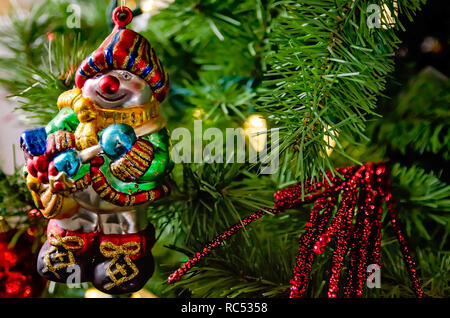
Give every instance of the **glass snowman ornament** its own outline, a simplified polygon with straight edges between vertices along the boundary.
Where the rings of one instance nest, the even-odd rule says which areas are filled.
[[[26,157],[25,177],[36,204],[44,216],[50,219],[47,230],[47,239],[38,256],[38,272],[51,281],[65,282],[74,271],[79,274],[80,282],[91,281],[98,290],[111,294],[124,294],[134,292],[142,288],[153,273],[153,259],[151,251],[155,239],[153,226],[147,222],[148,204],[170,193],[165,181],[173,166],[169,153],[169,136],[160,109],[160,104],[167,95],[169,87],[168,75],[150,44],[143,36],[125,27],[132,21],[132,12],[127,7],[118,7],[113,12],[114,30],[97,49],[82,62],[77,71],[75,80],[77,88],[64,92],[57,100],[59,112],[45,127],[25,131],[21,137],[21,145]]]

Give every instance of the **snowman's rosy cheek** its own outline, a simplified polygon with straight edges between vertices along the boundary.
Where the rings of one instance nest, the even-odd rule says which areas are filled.
[[[140,81],[132,81],[131,84],[131,86],[135,89],[139,90],[143,88],[144,88],[144,86],[145,84]]]

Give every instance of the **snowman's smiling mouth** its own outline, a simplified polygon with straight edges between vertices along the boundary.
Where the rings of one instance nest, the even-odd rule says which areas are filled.
[[[102,99],[107,102],[118,102],[125,99],[127,96],[127,94],[124,94],[120,95],[116,98],[109,98],[101,94],[100,92],[96,91],[96,94]]]

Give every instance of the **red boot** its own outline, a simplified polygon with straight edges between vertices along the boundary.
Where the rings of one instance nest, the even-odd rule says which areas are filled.
[[[109,294],[124,294],[136,292],[142,288],[153,274],[154,266],[151,250],[155,241],[153,225],[149,225],[146,229],[137,233],[129,234],[100,234],[99,252],[94,269],[93,285],[99,290]]]

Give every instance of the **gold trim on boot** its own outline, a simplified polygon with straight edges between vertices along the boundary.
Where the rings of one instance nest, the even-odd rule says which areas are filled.
[[[126,282],[134,278],[139,274],[139,270],[133,262],[130,257],[139,253],[141,248],[139,243],[131,241],[120,245],[116,245],[111,242],[102,242],[100,245],[100,251],[104,257],[108,258],[112,258],[112,260],[106,269],[106,273],[109,277],[112,282],[105,285],[104,287],[107,291]],[[127,275],[126,265],[130,267],[132,271],[131,275]],[[120,273],[124,277],[118,278],[120,279],[116,278],[116,274]],[[122,256],[125,264],[121,264],[119,260]],[[116,269],[112,270],[112,268],[115,264]]]
[[[60,279],[60,275],[56,272],[59,270],[76,264],[74,256],[72,251],[79,250],[84,246],[84,242],[82,238],[75,236],[70,236],[62,237],[54,232],[50,232],[49,239],[49,243],[52,247],[45,253],[44,257],[44,261],[46,268],[41,272],[45,273],[49,271],[53,273],[56,278]],[[69,258],[67,262],[54,265],[52,263],[52,259],[58,258],[60,262],[63,262],[64,258],[65,257]],[[64,252],[59,252],[58,248],[59,247],[66,251]],[[56,251],[58,251],[51,257],[50,255]]]

